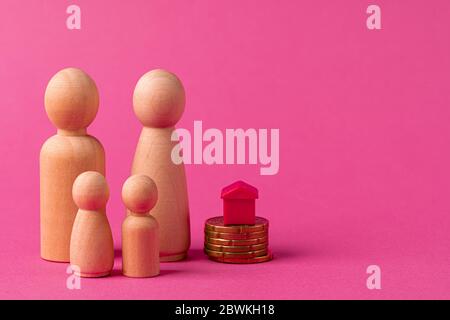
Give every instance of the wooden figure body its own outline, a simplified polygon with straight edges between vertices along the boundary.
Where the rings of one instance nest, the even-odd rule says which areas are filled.
[[[149,214],[150,210],[157,204],[158,194],[156,185],[153,180],[144,175],[133,175],[125,183],[122,190],[122,198],[124,203],[128,210],[129,214],[124,221],[122,225],[122,266],[124,275],[130,277],[151,277],[159,275],[160,269],[158,223],[154,217]]]
[[[105,208],[109,197],[109,191],[107,183],[104,177],[98,172],[89,171],[83,173],[76,178],[73,187],[73,200],[79,208],[74,223],[71,237],[70,248],[70,263],[74,268],[76,274],[82,277],[102,277],[110,274],[114,263],[114,248],[112,235]]]
[[[190,246],[190,230],[188,197],[184,164],[176,165],[171,158],[172,150],[177,142],[170,139],[174,130],[174,126],[179,120],[183,114],[185,102],[185,94],[183,86],[176,76],[163,70],[154,70],[144,75],[138,82],[135,89],[133,98],[134,112],[144,127],[141,133],[137,147],[132,167],[132,174],[144,174],[154,179],[158,189],[158,201],[151,213],[159,223],[160,247],[160,261],[175,261],[184,259]]]
[[[98,110],[99,100],[97,88],[93,80],[85,73],[79,69],[69,68],[58,72],[50,81],[45,92],[45,109],[50,120],[58,129],[57,134],[51,137],[43,144],[40,154],[40,225],[41,257],[46,260],[60,262],[69,262],[70,240],[73,223],[78,209],[72,199],[72,186],[75,179],[82,172],[92,170],[105,174],[105,154],[101,143],[94,137],[87,135],[86,129],[94,119]]]

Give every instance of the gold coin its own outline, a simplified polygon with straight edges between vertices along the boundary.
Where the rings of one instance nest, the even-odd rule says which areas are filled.
[[[247,233],[264,231],[268,230],[269,224],[268,220],[264,218],[260,217],[255,217],[255,225],[224,225],[224,220],[222,216],[208,219],[205,223],[205,230],[216,232],[231,233]]]
[[[269,251],[266,255],[250,258],[235,258],[221,257],[217,257],[209,256],[209,259],[213,261],[218,262],[234,264],[247,264],[260,263],[269,261],[273,259],[273,254]]]
[[[204,250],[206,254],[210,257],[223,258],[244,258],[246,259],[261,256],[263,256],[267,254],[268,250],[266,249],[255,251],[247,252],[231,253],[218,251],[210,250],[205,248]]]
[[[247,233],[224,233],[205,230],[205,237],[212,238],[216,238],[228,240],[244,240],[261,238],[268,237],[268,232],[266,231]]]
[[[253,239],[239,240],[231,240],[216,238],[210,238],[206,236],[205,237],[205,242],[207,243],[226,246],[244,246],[260,244],[265,243],[263,244],[268,244],[268,237],[257,238]]]
[[[204,244],[204,245],[206,249],[216,251],[232,253],[252,252],[267,249],[267,244],[259,244],[247,246],[226,246],[218,245],[207,243]]]

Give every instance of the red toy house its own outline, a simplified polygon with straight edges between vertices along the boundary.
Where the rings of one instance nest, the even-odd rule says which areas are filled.
[[[222,189],[221,197],[223,200],[223,209],[224,225],[240,225],[244,224],[251,225],[255,225],[255,201],[258,197],[258,190],[254,187],[242,181],[238,181]]]

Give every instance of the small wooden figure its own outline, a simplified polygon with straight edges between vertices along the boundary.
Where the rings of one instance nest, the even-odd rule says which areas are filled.
[[[223,200],[223,207],[224,225],[251,225],[255,224],[255,201],[258,197],[258,190],[254,187],[242,181],[238,181],[222,189],[221,197]]]
[[[123,275],[130,277],[151,277],[159,275],[160,270],[159,249],[158,222],[149,213],[157,202],[158,196],[158,192],[155,182],[147,176],[143,175],[134,175],[127,179],[122,189],[122,198],[124,203],[128,210],[129,214],[124,221],[122,225],[122,257]]]
[[[83,173],[76,178],[73,187],[73,197],[74,201],[79,208],[73,227],[70,246],[70,265],[78,267],[74,270],[80,270],[76,274],[82,277],[103,277],[110,274],[114,263],[114,248],[112,235],[105,208],[109,197],[109,189],[105,178],[98,172],[89,171]]]
[[[91,170],[105,174],[105,154],[101,143],[95,138],[86,134],[86,129],[96,116],[99,104],[99,97],[97,88],[93,80],[84,71],[74,68],[70,68],[59,71],[49,82],[45,93],[45,108],[50,121],[58,128],[57,134],[51,137],[43,144],[40,155],[40,237],[41,257],[47,260],[61,262],[69,262],[70,240],[73,223],[78,209],[72,199],[72,188],[75,178],[83,172]]]
[[[139,139],[132,167],[132,174],[144,174],[153,178],[159,190],[159,199],[151,214],[155,217],[159,224],[160,246],[160,261],[176,261],[184,259],[190,246],[190,229],[188,197],[184,164],[174,164],[171,157],[172,150],[178,142],[170,139],[175,129],[174,126],[180,119],[183,113],[185,104],[185,92],[182,84],[178,78],[173,74],[163,70],[154,70],[141,77],[136,86],[133,98],[134,111],[137,117],[144,126]]]

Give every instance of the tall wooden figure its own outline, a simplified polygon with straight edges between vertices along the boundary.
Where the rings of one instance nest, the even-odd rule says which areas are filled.
[[[83,173],[76,178],[73,187],[73,198],[76,204],[79,208],[73,226],[70,247],[70,263],[76,274],[82,277],[102,277],[110,274],[114,263],[114,248],[112,234],[106,213],[105,207],[109,197],[109,189],[105,178],[98,172],[89,171]]]
[[[185,258],[190,245],[190,229],[188,197],[184,164],[176,165],[171,158],[171,152],[177,142],[171,140],[171,136],[175,129],[175,125],[180,119],[184,111],[185,101],[185,94],[183,86],[179,79],[173,74],[163,70],[154,70],[141,77],[136,86],[133,98],[134,111],[143,126],[137,147],[132,167],[132,174],[144,174],[154,179],[158,189],[159,200],[151,213],[157,220],[159,224],[160,246],[160,261],[177,261]]]
[[[158,223],[156,219],[148,213],[154,207],[157,202],[158,194],[156,185],[153,180],[144,175],[133,175],[125,183],[122,190],[122,199],[129,213],[122,225],[122,259],[123,275],[130,277],[152,277],[158,275],[160,271]]]
[[[86,129],[96,117],[99,104],[99,97],[97,88],[93,80],[81,70],[73,68],[69,68],[60,71],[50,80],[45,93],[45,109],[50,120],[57,128],[57,134],[49,138],[42,147],[40,154],[40,221],[41,257],[47,260],[61,262],[69,262],[70,240],[73,223],[77,212],[77,208],[72,198],[72,186],[75,179],[82,172],[92,170],[105,174],[105,157],[104,150],[100,142],[94,137],[87,135]]]

